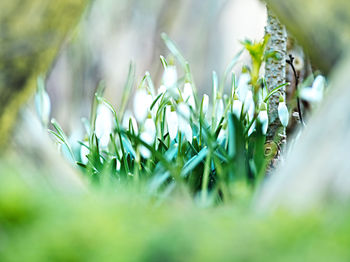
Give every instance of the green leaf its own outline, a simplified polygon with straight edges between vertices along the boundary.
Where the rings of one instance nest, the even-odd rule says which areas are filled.
[[[182,170],[181,175],[183,177],[185,177],[195,168],[203,161],[206,156],[208,152],[208,148],[206,147],[204,147],[198,154],[194,156],[186,162]]]

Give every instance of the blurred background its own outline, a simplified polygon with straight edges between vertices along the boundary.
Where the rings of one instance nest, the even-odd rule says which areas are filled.
[[[81,117],[89,117],[91,103],[97,85],[100,80],[105,80],[107,88],[104,96],[118,109],[121,98],[121,92],[126,81],[130,62],[134,62],[136,69],[136,84],[140,82],[145,72],[149,71],[153,80],[158,88],[162,74],[162,69],[159,59],[160,55],[167,56],[168,52],[160,36],[163,31],[175,42],[191,66],[199,94],[208,93],[211,87],[211,77],[214,69],[220,76],[235,54],[242,48],[240,41],[247,39],[258,40],[263,37],[266,18],[266,10],[264,4],[258,0],[108,0],[95,0],[85,13],[81,23],[72,37],[63,47],[47,79],[47,88],[52,101],[52,116],[58,120],[66,131],[72,135],[72,131],[79,132],[83,126],[77,127]],[[240,63],[244,64],[249,57],[246,53]],[[238,74],[241,68],[239,64],[235,69]]]

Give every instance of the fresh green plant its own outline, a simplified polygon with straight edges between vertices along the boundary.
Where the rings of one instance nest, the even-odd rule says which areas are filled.
[[[255,187],[264,176],[266,161],[264,150],[265,136],[268,124],[268,98],[286,84],[276,87],[269,94],[260,73],[261,64],[271,55],[265,52],[267,37],[261,42],[244,41],[244,45],[252,57],[252,68],[245,66],[239,80],[232,72],[243,50],[238,53],[226,69],[220,80],[217,74],[213,72],[211,104],[208,94],[199,99],[189,64],[175,45],[165,33],[161,35],[172,56],[167,59],[161,56],[160,60],[164,68],[162,84],[157,91],[148,71],[137,87],[134,96],[134,114],[125,109],[131,96],[134,80],[134,66],[130,66],[128,77],[124,92],[120,110],[116,110],[103,96],[105,86],[103,82],[99,85],[93,102],[90,121],[83,121],[86,128],[86,138],[80,142],[81,147],[73,149],[62,129],[55,120],[51,122],[56,131],[49,130],[60,145],[67,158],[78,165],[83,172],[95,183],[136,182],[146,183],[151,194],[160,195],[167,195],[177,186],[186,185],[192,194],[204,203],[230,200],[235,197],[242,186],[248,190]],[[178,77],[178,69],[175,62],[179,64],[184,76]],[[230,94],[224,94],[224,89],[229,84]]]

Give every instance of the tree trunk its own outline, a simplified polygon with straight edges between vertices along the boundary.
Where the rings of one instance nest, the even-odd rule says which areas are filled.
[[[331,89],[326,94],[325,100],[312,118],[308,120],[308,125],[288,156],[284,166],[280,167],[275,175],[263,186],[262,191],[258,198],[257,204],[260,209],[264,210],[281,206],[297,209],[308,209],[331,200],[350,200],[350,179],[349,175],[350,165],[349,159],[350,137],[350,90],[349,86],[350,78],[350,2],[346,0],[326,0],[322,1],[312,0],[265,0],[297,39],[309,53],[315,66],[322,69],[326,72],[332,72],[330,77]]]
[[[265,34],[269,34],[270,36],[267,47],[267,52],[274,52],[278,55],[279,59],[273,58],[268,59],[265,65],[265,78],[268,89],[270,91],[279,85],[285,83],[286,79],[286,60],[287,38],[286,28],[280,23],[277,17],[273,14],[269,8],[267,8],[267,24],[265,28]],[[267,132],[267,143],[276,143],[278,149],[285,141],[286,134],[285,129],[281,124],[278,115],[279,93],[276,93],[269,98],[269,126]],[[279,159],[279,149],[271,162],[272,166],[274,166],[274,162]],[[281,88],[280,93],[285,100],[285,88]]]

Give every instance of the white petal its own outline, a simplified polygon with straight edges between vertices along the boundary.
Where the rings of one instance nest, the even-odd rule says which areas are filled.
[[[150,145],[153,144],[156,136],[156,128],[153,120],[149,118],[147,118],[144,124],[144,129],[140,136],[141,140],[142,140],[148,144]],[[151,155],[151,153],[145,146],[141,145],[140,147],[140,151],[141,155],[145,158],[149,158]]]
[[[249,90],[248,89],[247,94],[244,100],[244,113],[246,113],[250,110],[251,112],[252,108],[254,109],[255,104],[254,106],[253,93]]]
[[[232,109],[232,113],[237,116],[238,120],[240,118],[242,109],[242,102],[239,100],[234,100],[233,102]]]
[[[216,112],[216,117],[217,121],[220,121],[224,113],[224,106],[223,99],[219,99],[218,101],[217,99]]]
[[[178,120],[178,126],[179,130],[185,137],[189,142],[192,142],[192,129],[190,123],[190,110],[188,106],[184,103],[180,103],[177,108]]]
[[[99,140],[99,143],[101,147],[107,147],[110,138],[110,134],[112,131],[113,125],[112,127],[113,119],[113,115],[109,108],[105,105],[104,104],[100,104],[97,109],[97,112],[95,124],[95,131],[96,135]]]
[[[312,89],[314,89],[318,91],[323,92],[324,88],[325,88],[326,82],[325,78],[321,75],[318,75],[314,81],[312,87]]]
[[[206,94],[204,94],[203,97],[203,106],[202,110],[203,114],[206,114],[208,112],[209,102],[209,96]]]
[[[37,113],[40,117],[43,123],[46,125],[49,121],[50,114],[51,110],[51,104],[49,96],[45,90],[41,90],[43,91],[37,93],[35,96],[35,102]]]
[[[177,71],[175,66],[168,66],[165,70],[163,76],[163,83],[166,88],[171,88],[175,86],[177,81]]]
[[[184,101],[188,103],[188,105],[190,105],[194,110],[195,108],[195,101],[193,93],[192,85],[190,83],[186,82],[184,86],[183,97]]]
[[[173,140],[176,138],[178,131],[178,117],[176,111],[171,111],[171,108],[168,106],[166,109],[166,118],[169,135],[171,140]]]
[[[285,127],[287,127],[289,120],[289,113],[286,105],[285,102],[280,102],[278,106],[278,114],[281,124]]]
[[[247,73],[242,73],[239,78],[238,83],[237,90],[237,94],[241,101],[245,100],[248,90],[249,92],[249,87],[250,75]]]
[[[89,149],[86,147],[82,145],[81,144],[80,153],[80,157],[81,161],[83,164],[87,164],[88,163],[88,159],[87,156],[89,153]],[[88,142],[83,142],[84,145],[88,146]]]
[[[262,110],[261,112],[260,110],[258,117],[259,121],[262,125],[262,132],[265,136],[266,135],[268,127],[268,115],[266,110]]]
[[[163,85],[161,85],[158,90],[158,96],[160,94],[164,94],[166,91],[166,87]]]
[[[254,132],[256,124],[255,121],[254,121],[248,132],[248,136],[249,136]]]
[[[150,107],[153,101],[153,99],[151,95],[147,93],[147,91],[143,89],[140,89],[136,91],[134,99],[134,113],[136,118],[139,123],[141,123],[146,119],[150,109]]]

